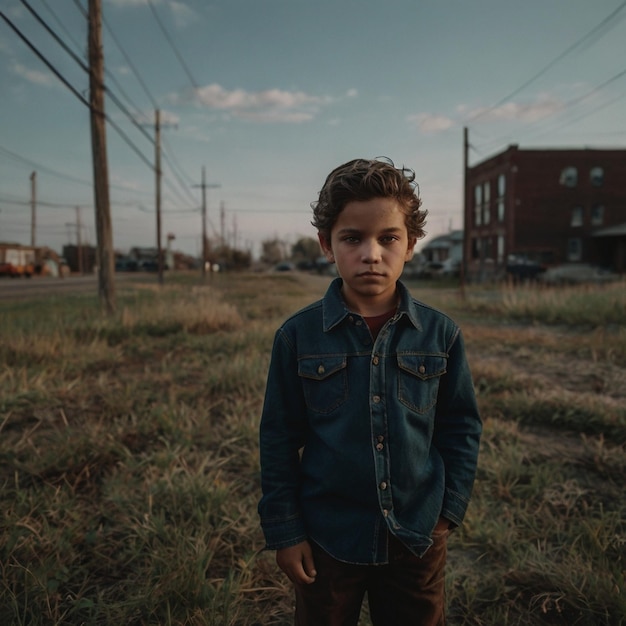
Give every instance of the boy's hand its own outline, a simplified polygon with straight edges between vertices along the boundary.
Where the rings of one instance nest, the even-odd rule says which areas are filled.
[[[295,545],[277,550],[276,555],[276,561],[281,570],[285,573],[292,582],[296,584],[312,584],[315,580],[316,572],[310,545],[308,541],[304,541]]]

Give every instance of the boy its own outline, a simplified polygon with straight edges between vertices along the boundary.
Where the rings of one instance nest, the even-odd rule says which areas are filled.
[[[301,310],[286,321],[275,335],[260,429],[260,445],[263,495],[258,508],[268,549],[277,549],[277,563],[294,584],[296,599],[295,625],[338,626],[357,624],[365,592],[375,626],[444,624],[444,570],[448,530],[462,523],[474,481],[481,425],[460,329],[448,317],[413,299],[399,279],[418,238],[423,237],[426,212],[421,210],[413,172],[387,161],[356,159],[331,171],[312,210],[321,248],[338,273],[323,299]]]

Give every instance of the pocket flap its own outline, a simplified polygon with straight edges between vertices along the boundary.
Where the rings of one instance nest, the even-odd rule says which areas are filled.
[[[323,380],[343,369],[345,369],[347,360],[345,356],[327,356],[322,355],[313,357],[301,359],[298,364],[298,372],[299,376],[315,380]]]
[[[400,354],[397,357],[399,368],[423,380],[434,377],[440,376],[446,372],[446,358],[441,355]]]

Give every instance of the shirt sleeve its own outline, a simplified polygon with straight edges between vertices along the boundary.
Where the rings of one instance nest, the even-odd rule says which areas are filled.
[[[307,536],[299,505],[299,478],[300,450],[305,443],[306,421],[306,407],[298,374],[296,353],[284,330],[280,329],[275,336],[268,376],[260,427],[260,455],[262,494],[258,509],[267,549],[277,549],[290,546],[305,540]]]
[[[445,491],[441,515],[450,520],[456,525],[461,524],[466,512],[475,479],[482,425],[478,409],[470,370],[465,353],[464,340],[461,332],[457,327],[449,352],[447,371],[440,386],[436,413],[433,443],[443,459],[445,470]]]

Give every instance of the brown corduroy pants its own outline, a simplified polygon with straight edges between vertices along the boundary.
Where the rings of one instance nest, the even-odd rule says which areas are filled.
[[[337,561],[312,542],[312,548],[317,572],[316,581],[309,585],[295,585],[296,603],[295,626],[357,626],[364,597],[367,592],[371,620],[374,626],[443,626],[445,622],[445,570],[448,530],[433,535],[434,543],[422,558],[416,557],[393,536],[389,536],[389,563],[385,565],[354,565]]]

